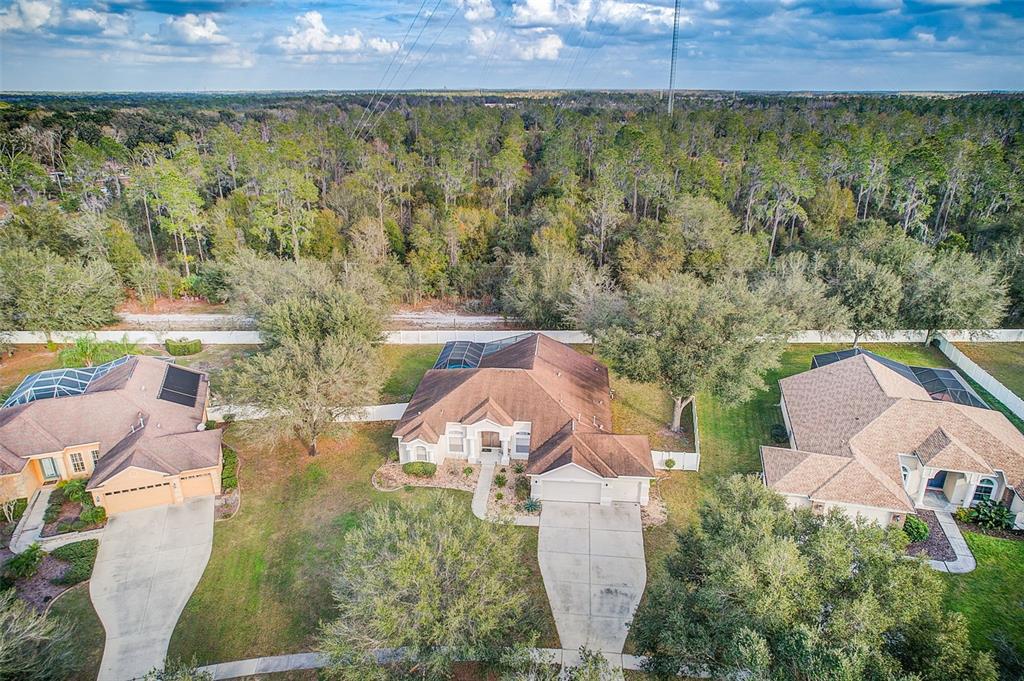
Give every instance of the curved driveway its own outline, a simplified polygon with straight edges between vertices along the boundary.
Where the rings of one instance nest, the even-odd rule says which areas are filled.
[[[126,681],[142,677],[154,667],[162,667],[170,639],[180,614],[202,575],[210,556],[212,546],[214,511],[213,496],[188,499],[184,504],[126,512],[113,516],[108,523],[99,546],[96,562],[90,582],[90,597],[106,631],[106,641],[98,681]]]

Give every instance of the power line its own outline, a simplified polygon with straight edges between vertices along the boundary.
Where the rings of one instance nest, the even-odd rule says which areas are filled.
[[[406,42],[411,31],[428,0],[422,0],[421,3],[400,44],[400,48],[394,52],[378,84],[372,92],[368,104],[363,110],[356,126],[357,133],[362,126],[366,117],[367,112],[373,104],[375,98],[382,87],[398,56],[398,54],[404,50]]]

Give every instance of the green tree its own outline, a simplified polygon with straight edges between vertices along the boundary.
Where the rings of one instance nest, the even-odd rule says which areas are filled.
[[[707,392],[729,403],[742,403],[764,388],[763,373],[778,366],[785,343],[785,332],[793,323],[789,315],[765,300],[741,278],[724,279],[708,284],[687,273],[639,284],[629,295],[629,319],[623,327],[614,327],[598,335],[602,355],[616,372],[634,380],[659,383],[674,400],[672,431],[679,431],[682,410],[698,392]]]
[[[518,253],[512,254],[506,269],[506,277],[502,284],[501,292],[502,306],[506,312],[540,329],[565,327],[565,311],[572,305],[572,286],[580,280],[587,268],[586,263],[575,253],[561,247],[544,245],[536,255],[528,256]]]
[[[877,264],[849,250],[843,250],[837,256],[826,277],[831,294],[843,303],[848,312],[848,322],[854,333],[854,347],[858,344],[860,338],[866,331],[875,330],[886,332],[895,330],[899,323],[899,309],[903,294],[901,278],[886,265]]]
[[[48,338],[52,331],[80,328],[98,328],[115,321],[114,308],[122,300],[123,291],[116,274],[106,261],[99,260],[80,265],[47,251],[16,249],[0,254],[0,278],[9,298],[13,303],[13,319],[18,328],[45,331]]]
[[[258,316],[258,324],[262,341],[265,347],[274,348],[289,340],[299,340],[303,338],[318,340],[333,336],[352,333],[371,343],[379,343],[382,339],[382,315],[366,303],[361,296],[336,284],[307,295],[284,298],[261,309]]]
[[[328,657],[332,674],[341,679],[449,679],[455,661],[470,659],[497,660],[513,640],[531,635],[533,620],[526,581],[531,576],[523,560],[523,535],[510,525],[477,522],[468,512],[467,506],[450,496],[435,493],[419,503],[373,507],[364,517],[361,526],[349,532],[332,579],[332,592],[339,616],[321,627],[320,648]],[[403,649],[391,664],[379,665],[375,651],[384,648]]]
[[[839,297],[830,294],[827,284],[822,278],[816,264],[804,252],[792,252],[775,259],[771,269],[767,271],[757,284],[758,293],[766,300],[790,313],[790,319],[795,326],[789,330],[796,331],[815,329],[829,331],[848,328],[849,312]]]
[[[986,329],[997,327],[1005,315],[1008,306],[1007,285],[1002,279],[997,264],[982,262],[971,253],[953,249],[939,251],[932,254],[921,254],[912,261],[906,279],[906,290],[903,300],[903,316],[911,328],[927,329],[926,343],[934,332],[941,329],[954,330]]]
[[[352,330],[346,330],[320,339],[301,332],[284,336],[279,345],[267,352],[254,355],[236,364],[223,375],[224,393],[232,403],[256,409],[263,417],[241,423],[242,431],[266,443],[271,444],[297,438],[306,445],[310,456],[316,456],[321,437],[341,434],[346,426],[339,421],[356,413],[360,407],[374,403],[379,394],[383,373],[377,351],[365,337]]]
[[[74,630],[71,624],[64,620],[42,614],[22,600],[18,598],[14,589],[0,590],[0,681],[63,681],[71,677],[78,669],[80,661],[75,645]]]
[[[502,200],[505,208],[505,215],[506,221],[510,214],[512,197],[527,179],[526,161],[520,146],[513,137],[509,136],[505,140],[500,151],[492,160],[491,181]]]
[[[766,487],[758,476],[735,476],[719,480],[699,508],[699,525],[680,532],[676,550],[666,561],[666,570],[649,586],[647,598],[637,611],[631,628],[639,653],[649,656],[648,669],[658,678],[675,678],[680,670],[706,670],[713,679],[749,678],[770,681],[810,681],[814,679],[909,679],[963,681],[995,681],[996,674],[991,654],[971,650],[963,617],[943,611],[944,580],[923,561],[906,559],[907,536],[897,527],[885,529],[862,520],[853,521],[837,508],[824,515],[790,510],[782,497]]]

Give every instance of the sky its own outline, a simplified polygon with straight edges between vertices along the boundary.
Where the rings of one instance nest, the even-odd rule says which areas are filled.
[[[673,23],[673,0],[363,0],[303,3],[263,0],[0,0],[0,91],[176,91],[527,88],[667,88]],[[762,90],[1024,90],[1024,0],[681,0],[677,85],[681,89]]]

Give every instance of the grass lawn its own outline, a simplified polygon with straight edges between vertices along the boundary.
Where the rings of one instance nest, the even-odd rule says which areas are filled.
[[[228,440],[240,454],[239,479],[242,495],[241,509],[233,519],[216,523],[212,556],[201,581],[178,622],[168,653],[173,658],[196,658],[206,663],[310,650],[319,622],[332,616],[329,576],[334,557],[344,549],[346,531],[358,525],[363,512],[374,503],[404,503],[428,491],[380,493],[369,484],[370,476],[393,447],[392,424],[366,424],[355,428],[347,439],[325,442],[317,458],[310,458],[299,448],[283,447],[274,452],[254,451],[228,430]],[[521,528],[526,538],[523,560],[533,567],[534,600],[547,614],[543,641],[552,643],[554,629],[536,562],[536,528]],[[464,498],[468,510],[470,495],[449,491]]]
[[[18,345],[12,357],[3,356],[0,360],[0,402],[10,395],[26,376],[32,373],[60,367],[57,352],[48,350],[45,345]]]
[[[1024,343],[957,343],[955,346],[1018,396],[1024,398]]]
[[[381,403],[391,403],[408,402],[426,371],[432,368],[443,346],[439,345],[389,345],[381,346],[382,359],[387,377],[382,389]]]
[[[76,676],[72,677],[68,681],[93,681],[97,676],[100,666],[105,639],[105,631],[91,603],[87,583],[72,588],[57,598],[49,609],[51,615],[65,618],[73,622],[76,628],[74,636],[77,646],[76,653],[82,664]]]
[[[963,575],[946,575],[949,588],[945,602],[949,609],[963,613],[968,620],[972,643],[979,648],[991,648],[994,634],[1003,633],[1020,649],[1024,651],[1024,542],[1002,539],[965,531],[964,536],[977,561],[977,570]]]

